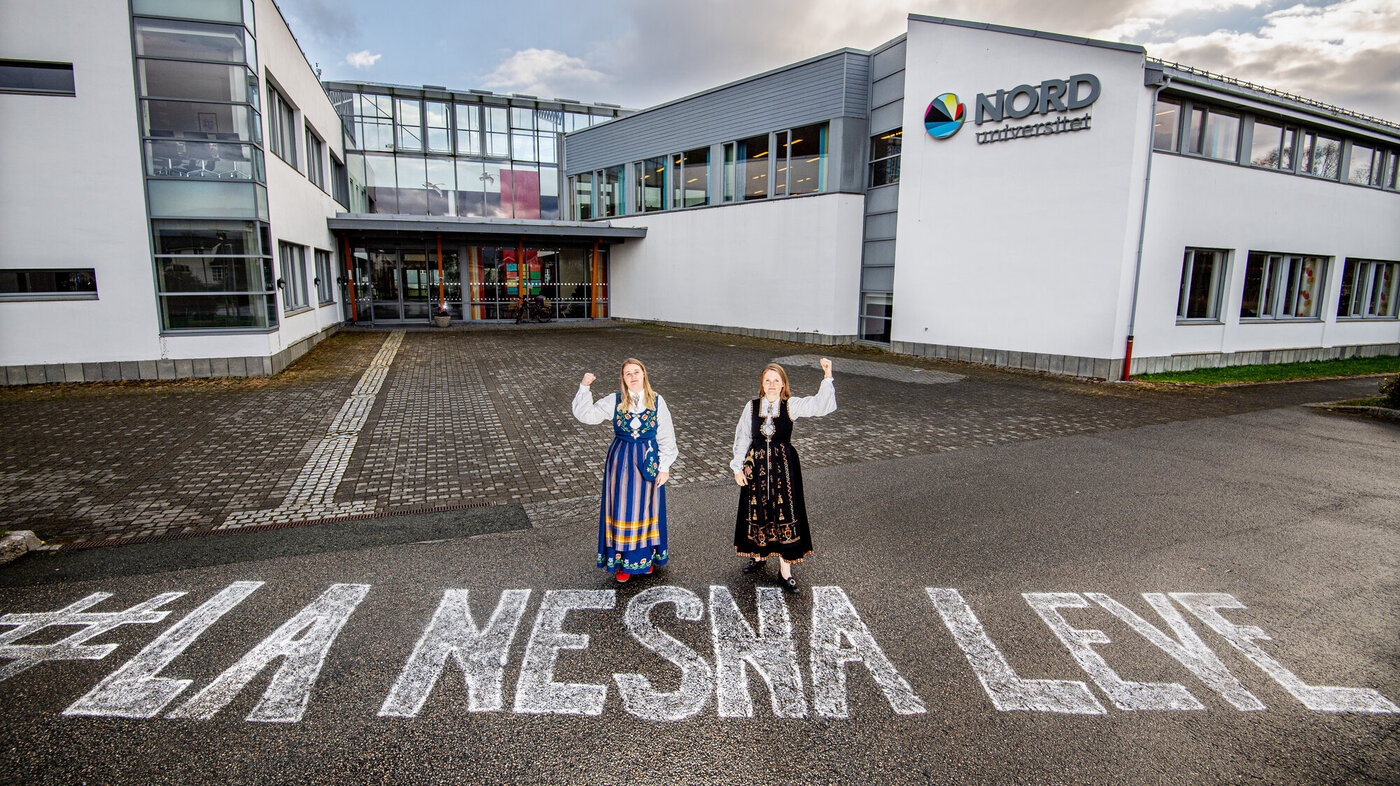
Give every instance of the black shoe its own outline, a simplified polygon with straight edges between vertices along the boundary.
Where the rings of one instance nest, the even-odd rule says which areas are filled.
[[[795,578],[790,576],[786,578],[780,579],[780,585],[784,592],[796,595],[801,593],[801,590]]]
[[[749,563],[742,568],[743,573],[750,574],[762,570],[766,563],[764,560],[750,559]]]

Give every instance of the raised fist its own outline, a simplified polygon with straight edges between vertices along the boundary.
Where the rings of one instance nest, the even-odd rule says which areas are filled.
[[[585,375],[583,376],[581,384],[585,387],[591,385],[592,382],[596,380],[596,376],[591,373],[585,373]]]
[[[832,371],[832,362],[827,358],[821,358],[819,362],[824,374],[831,375]]]

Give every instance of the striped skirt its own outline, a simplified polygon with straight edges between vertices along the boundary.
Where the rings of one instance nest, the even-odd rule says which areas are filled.
[[[665,499],[665,487],[645,480],[638,469],[648,443],[615,438],[609,449],[605,467],[600,514],[597,566],[612,573],[645,574],[655,566],[665,565],[668,560]]]

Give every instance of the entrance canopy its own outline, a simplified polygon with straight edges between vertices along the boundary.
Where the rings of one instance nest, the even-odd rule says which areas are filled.
[[[339,214],[327,220],[329,229],[337,234],[387,236],[452,234],[455,240],[482,241],[501,243],[523,238],[527,243],[534,241],[600,242],[611,245],[623,242],[627,239],[646,237],[646,227],[615,227],[606,222],[590,222],[476,218],[443,216],[428,217],[376,214]]]
[[[608,317],[608,259],[610,246],[645,236],[646,228],[614,227],[605,222],[583,222],[362,214],[340,214],[328,220],[343,259],[343,273],[337,277],[345,284],[346,319],[355,323],[386,324],[421,322],[445,311],[455,320],[486,321],[513,318],[524,301],[539,299],[547,315],[560,319],[595,319]]]

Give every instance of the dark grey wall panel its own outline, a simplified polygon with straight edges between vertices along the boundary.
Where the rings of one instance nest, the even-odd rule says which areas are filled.
[[[565,172],[569,174],[680,151],[790,127],[845,117],[866,118],[869,95],[869,55],[844,49],[831,54],[574,133],[566,137]]]
[[[871,103],[872,107],[878,107],[903,98],[904,72],[901,71],[875,81],[872,88]]]
[[[897,211],[899,187],[897,183],[891,185],[875,187],[868,190],[866,198],[866,214],[871,215],[880,213]]]
[[[871,112],[870,121],[871,134],[875,134],[899,128],[903,125],[903,100],[880,107]]]
[[[889,47],[875,53],[872,57],[872,79],[880,79],[904,69],[906,60],[906,42],[902,37],[898,42]]]

